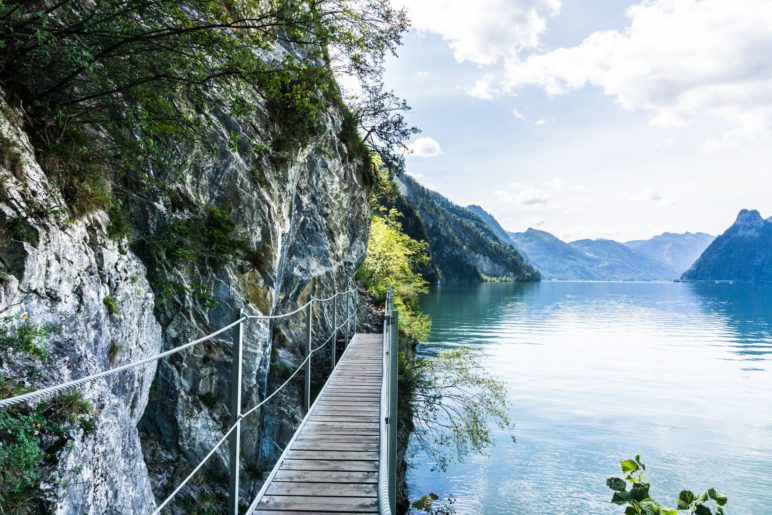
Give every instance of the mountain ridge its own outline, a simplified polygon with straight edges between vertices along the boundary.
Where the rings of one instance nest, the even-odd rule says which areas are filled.
[[[742,209],[738,214],[733,224],[723,233],[715,239],[689,269],[680,278],[685,281],[729,281],[752,282],[772,282],[772,217],[764,219],[757,210]]]
[[[540,271],[544,279],[569,280],[644,280],[677,280],[710,243],[714,237],[705,233],[678,233],[666,232],[645,240],[634,240],[623,242],[607,239],[583,239],[566,242],[546,231],[530,228],[523,232],[509,232],[503,229],[494,216],[475,204],[467,207],[475,212],[497,235],[504,231],[511,245],[520,251],[530,263]]]

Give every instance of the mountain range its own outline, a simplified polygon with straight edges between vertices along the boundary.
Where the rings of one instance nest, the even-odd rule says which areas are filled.
[[[713,240],[713,236],[703,233],[665,233],[648,240],[637,240],[624,243],[606,239],[587,239],[565,242],[548,232],[530,228],[523,232],[506,232],[490,213],[478,206],[473,205],[467,207],[490,225],[492,231],[497,234],[505,233],[512,245],[523,253],[540,272],[545,279],[571,280],[677,280],[682,274]]]
[[[620,242],[608,239],[585,239],[566,242],[546,231],[530,228],[523,232],[507,232],[493,216],[478,205],[463,207],[453,203],[441,195],[422,186],[407,175],[395,178],[400,193],[396,206],[404,215],[403,223],[406,231],[414,238],[428,241],[433,266],[424,275],[431,281],[478,281],[494,279],[527,280],[547,279],[562,280],[633,281],[667,280],[772,282],[772,217],[764,220],[758,211],[743,209],[732,226],[719,237],[700,232],[673,233],[666,232],[649,239]]]

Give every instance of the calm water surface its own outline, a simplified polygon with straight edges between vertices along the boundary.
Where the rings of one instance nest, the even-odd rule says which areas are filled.
[[[441,285],[422,298],[422,305],[434,320],[430,341],[419,349],[426,354],[461,344],[481,349],[485,368],[507,383],[517,443],[499,431],[490,457],[471,457],[466,463],[453,465],[444,473],[431,471],[433,463],[424,455],[416,451],[408,479],[411,497],[416,498],[428,492],[455,496],[459,513],[512,513],[535,514],[572,513],[621,513],[620,508],[610,504],[605,477],[618,474],[618,460],[640,453],[649,470],[653,498],[673,504],[681,486],[695,490],[715,486],[729,495],[728,514],[772,514],[772,287],[662,283],[591,283],[547,282],[536,284]]]

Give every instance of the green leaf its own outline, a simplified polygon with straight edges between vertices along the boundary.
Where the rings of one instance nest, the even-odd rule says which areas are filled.
[[[630,459],[620,461],[621,468],[623,473],[628,473],[638,471],[639,469],[638,463],[634,460]]]
[[[611,477],[607,479],[606,483],[609,488],[615,491],[621,491],[626,489],[626,483],[623,479],[615,477]]]
[[[641,513],[640,509],[637,508],[632,506],[628,506],[625,510],[625,515],[637,515]]]
[[[719,506],[723,506],[727,503],[728,499],[726,495],[722,493],[717,492],[714,488],[710,488],[707,492],[709,498],[714,500]]]
[[[682,490],[679,495],[678,509],[687,509],[692,502],[695,498],[694,493],[688,490]]]
[[[663,508],[660,511],[660,515],[679,515],[677,510],[673,509]]]
[[[625,490],[621,490],[623,491],[618,491],[613,494],[611,502],[618,505],[623,505],[630,501],[631,499],[630,493]]]
[[[632,498],[639,502],[641,502],[645,499],[649,497],[649,484],[645,483],[640,483],[642,484],[637,484],[632,487],[630,491]]]
[[[712,511],[707,507],[704,505],[700,504],[695,507],[694,515],[712,515]]]

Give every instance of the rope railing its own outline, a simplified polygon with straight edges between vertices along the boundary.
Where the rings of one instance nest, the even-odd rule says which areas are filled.
[[[44,398],[52,394],[61,392],[91,381],[106,377],[156,361],[190,348],[198,344],[211,339],[239,325],[248,319],[269,320],[281,319],[298,313],[306,309],[314,302],[325,302],[330,299],[319,299],[312,297],[309,301],[294,311],[278,315],[246,315],[214,332],[153,356],[84,377],[5,399],[0,400],[0,409],[7,408],[19,404]],[[329,298],[334,298],[340,295],[346,294],[356,291],[353,288],[336,294]]]
[[[309,301],[291,312],[278,315],[243,315],[237,320],[218,330],[169,350],[141,360],[87,376],[5,399],[0,400],[0,410],[20,404],[42,399],[50,395],[71,389],[95,380],[111,376],[127,370],[133,369],[178,353],[217,336],[234,328],[238,328],[238,336],[234,341],[233,364],[232,407],[235,421],[207,454],[175,489],[170,495],[159,504],[153,514],[158,514],[165,508],[226,441],[231,439],[230,482],[230,502],[229,513],[238,514],[240,426],[243,419],[255,412],[285,388],[304,367],[306,374],[305,389],[306,407],[308,408],[310,396],[311,357],[332,341],[336,343],[338,332],[345,328],[344,346],[348,345],[350,324],[354,320],[354,332],[356,332],[357,308],[357,292],[354,287],[326,298],[311,297]],[[306,356],[287,379],[275,390],[256,405],[241,414],[241,377],[243,334],[243,324],[248,320],[274,320],[287,318],[303,311],[306,311]],[[314,303],[323,304],[334,300],[333,315],[333,328],[330,336],[318,346],[311,348],[313,307]],[[345,295],[346,303],[346,316],[342,324],[337,324],[338,305],[337,300],[341,295]],[[335,369],[335,343],[332,351],[332,369]],[[350,296],[353,292],[354,310],[351,310]]]

